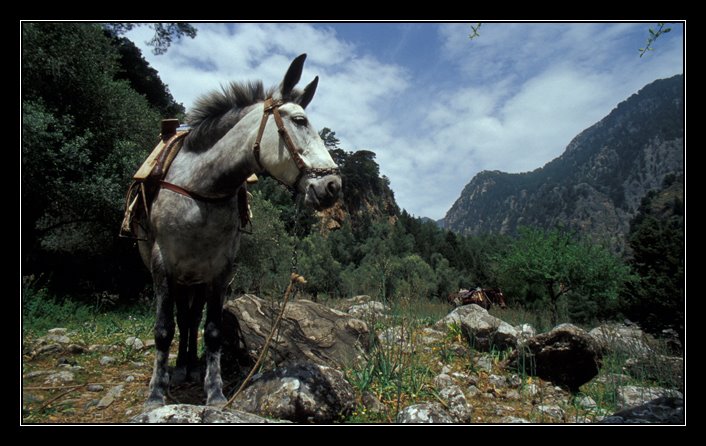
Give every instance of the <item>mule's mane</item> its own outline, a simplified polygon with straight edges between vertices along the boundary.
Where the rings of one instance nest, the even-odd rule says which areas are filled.
[[[191,150],[201,151],[209,148],[227,133],[244,115],[243,111],[249,107],[273,95],[275,87],[265,90],[261,81],[240,83],[232,82],[221,87],[221,90],[215,90],[202,96],[197,99],[193,108],[187,115],[186,123],[191,126],[191,131],[187,137],[188,145]]]

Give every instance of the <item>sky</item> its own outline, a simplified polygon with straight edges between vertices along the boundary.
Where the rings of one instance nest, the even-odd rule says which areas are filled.
[[[139,27],[125,35],[137,45],[175,97],[188,111],[197,97],[231,81],[262,80],[266,86],[279,84],[292,59],[303,52],[308,54],[300,86],[320,76],[317,93],[307,110],[310,122],[317,130],[327,127],[335,131],[343,149],[350,151],[365,149],[376,153],[381,173],[388,177],[399,206],[417,217],[443,218],[464,187],[481,170],[498,170],[514,173],[534,170],[562,154],[572,138],[604,117],[618,104],[650,82],[684,72],[684,24],[671,24],[672,31],[659,37],[651,51],[641,58],[639,53],[655,23],[482,23],[478,37],[470,40],[471,23],[198,23],[196,39],[186,38],[173,43],[166,55],[154,55],[146,43],[153,35],[149,27]]]

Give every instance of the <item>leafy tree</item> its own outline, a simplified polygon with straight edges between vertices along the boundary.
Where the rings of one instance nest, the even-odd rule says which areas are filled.
[[[325,126],[319,133],[319,134],[325,145],[329,150],[336,150],[336,149],[340,150],[339,146],[340,140],[335,136],[335,132]]]
[[[685,250],[683,193],[684,177],[667,176],[661,190],[651,192],[644,198],[636,216],[631,223],[629,238],[629,244],[632,254],[630,261],[632,268],[640,278],[629,287],[626,297],[626,310],[629,316],[639,322],[645,329],[658,333],[663,329],[672,328],[683,334],[684,326],[684,302],[685,297],[684,278],[684,256]]]
[[[498,259],[498,268],[505,282],[521,282],[542,292],[550,307],[554,325],[559,321],[559,300],[570,292],[579,301],[593,302],[603,306],[617,301],[619,292],[624,283],[630,278],[627,266],[605,248],[587,241],[576,241],[568,234],[555,229],[546,232],[535,228],[521,228],[519,237],[511,247],[507,255]]]
[[[286,231],[280,212],[275,205],[268,201],[260,191],[253,191],[253,198],[250,203],[253,216],[253,224],[252,235],[242,235],[240,249],[236,259],[236,269],[234,277],[231,283],[232,290],[237,294],[246,292],[260,294],[276,295],[282,291],[287,284],[291,267],[292,249],[294,240]]]
[[[104,23],[103,26],[114,35],[119,36],[139,26],[147,25],[153,29],[155,33],[151,40],[145,43],[153,47],[153,52],[158,55],[165,54],[173,41],[178,40],[185,36],[193,38],[197,35],[197,31],[192,25],[185,23],[172,22],[170,23],[154,23],[150,24],[134,23]]]
[[[301,241],[298,250],[299,259],[298,264],[298,270],[307,279],[306,291],[314,296],[315,300],[319,293],[323,293],[332,296],[340,294],[341,284],[340,274],[342,270],[341,265],[333,256],[331,249],[332,247],[322,235],[317,233],[312,233]]]
[[[139,163],[154,145],[158,126],[158,115],[141,95],[133,90],[127,82],[116,78],[119,56],[99,25],[72,23],[23,23],[22,28],[22,233],[23,268],[28,272],[53,271],[54,283],[74,288],[85,280],[90,282],[89,287],[125,288],[125,284],[145,280],[140,274],[133,274],[139,261],[136,254],[117,239],[117,230],[122,216],[125,188]]]

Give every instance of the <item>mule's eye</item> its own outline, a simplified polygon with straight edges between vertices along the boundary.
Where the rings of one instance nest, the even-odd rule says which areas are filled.
[[[300,116],[294,116],[292,117],[292,121],[297,125],[302,126],[306,126],[308,122],[306,117],[304,116],[298,115]]]

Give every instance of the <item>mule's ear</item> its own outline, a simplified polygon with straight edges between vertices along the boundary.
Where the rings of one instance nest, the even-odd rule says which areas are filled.
[[[313,98],[314,94],[315,94],[318,83],[319,78],[317,75],[312,82],[307,85],[304,89],[302,94],[297,101],[302,108],[306,108]]]
[[[292,91],[294,87],[300,80],[303,69],[304,62],[307,56],[306,54],[302,54],[293,60],[285,75],[281,85],[280,92],[283,98],[287,98]]]

